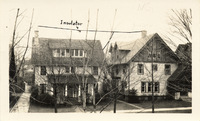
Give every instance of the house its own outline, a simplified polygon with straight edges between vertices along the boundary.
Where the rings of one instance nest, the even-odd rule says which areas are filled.
[[[27,59],[23,61],[25,62],[22,64],[21,72],[20,73],[21,77],[25,78],[24,79],[24,83],[25,82],[31,85],[33,82],[33,78],[34,80],[33,75],[33,65],[31,63],[31,59]]]
[[[185,44],[179,44],[175,52],[180,59],[181,61],[182,62],[178,64],[178,68],[177,69],[168,80],[168,81],[171,85],[171,89],[169,89],[171,94],[175,93],[176,92],[180,92],[181,95],[186,95],[192,91],[192,54],[191,56],[192,48],[192,43],[187,43]]]
[[[142,31],[142,37],[136,40],[127,42],[116,42],[110,46],[109,53],[110,51],[111,57],[111,62],[112,70],[114,77],[121,77],[121,82],[120,80],[119,84],[123,91],[125,95],[129,95],[130,92],[134,92],[135,89],[135,91],[137,96],[147,96],[147,97],[152,95],[152,90],[154,91],[154,95],[159,96],[165,96],[169,93],[167,93],[167,88],[168,84],[167,80],[174,72],[177,68],[178,67],[179,59],[177,56],[163,40],[157,33],[150,35],[147,36],[147,32],[146,31]],[[152,86],[152,76],[154,81],[154,84],[153,82],[154,85],[152,89]]]
[[[35,36],[32,43],[33,44],[32,55],[32,63],[34,67],[34,77],[35,79],[34,84],[39,86],[40,90],[39,93],[48,93],[52,95],[55,87],[57,91],[57,103],[64,103],[66,98],[72,98],[80,100],[82,95],[83,88],[84,86],[86,90],[88,95],[94,96],[95,92],[101,93],[102,88],[101,84],[103,80],[100,79],[101,73],[101,68],[104,56],[101,43],[99,40],[75,40],[65,39],[43,38],[39,38],[38,31],[35,31]]]

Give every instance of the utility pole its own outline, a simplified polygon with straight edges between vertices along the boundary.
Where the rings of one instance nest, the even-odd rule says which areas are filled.
[[[116,87],[117,83],[116,82],[117,80],[113,78],[114,84],[114,108],[113,113],[116,113],[116,104],[117,98],[116,94],[117,90],[116,89],[117,85]]]
[[[152,76],[151,74],[152,78],[152,113],[154,113],[154,81],[153,68],[153,46],[154,38],[152,38],[152,49],[151,53],[152,65],[151,63],[152,71]]]
[[[114,91],[114,106],[113,113],[116,113],[116,107],[117,99],[118,85],[118,80],[122,79],[120,77],[116,77],[112,76],[112,78],[114,85],[113,83]]]

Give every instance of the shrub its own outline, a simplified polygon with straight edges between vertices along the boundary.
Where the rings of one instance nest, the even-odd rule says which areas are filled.
[[[42,103],[53,105],[54,103],[54,97],[48,94],[49,93],[43,93],[45,94],[41,94],[37,96],[37,98],[40,102],[38,103],[44,104]]]
[[[36,103],[37,98],[38,94],[38,86],[32,86],[31,89],[31,95],[30,102],[35,103]]]
[[[133,96],[136,96],[137,94],[137,90],[133,88],[130,90],[126,90],[125,93],[126,94]]]
[[[47,104],[51,105],[54,104],[54,97],[50,95],[47,93],[42,94],[38,95],[39,90],[38,92],[38,86],[33,86],[31,89],[31,96],[30,101],[31,103],[42,104]]]

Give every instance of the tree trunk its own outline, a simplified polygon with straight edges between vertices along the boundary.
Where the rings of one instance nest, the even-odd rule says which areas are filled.
[[[93,103],[94,113],[96,113],[96,105],[95,102],[96,104],[95,99],[95,88],[94,90],[95,86],[93,84]]]
[[[54,99],[55,97],[54,102],[54,110],[56,114],[57,112],[57,87],[55,83],[54,86]]]
[[[83,100],[83,109],[85,112],[86,108],[86,92],[84,88],[82,96]]]

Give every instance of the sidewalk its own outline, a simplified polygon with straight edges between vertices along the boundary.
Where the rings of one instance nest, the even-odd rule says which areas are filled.
[[[31,95],[28,90],[30,89],[30,86],[26,85],[27,86],[25,92],[21,95],[19,99],[10,112],[13,113],[28,113],[30,102],[30,97]]]
[[[191,110],[192,110],[192,107],[181,107],[179,108],[160,108],[154,109],[154,112],[161,112],[176,111]],[[136,109],[132,110],[117,110],[116,113],[151,113],[152,111],[152,109]],[[113,111],[103,111],[103,113],[113,113]]]
[[[152,109],[150,108],[146,108],[146,109],[136,105],[130,103],[124,102],[126,101],[117,100],[117,102],[119,102],[129,106],[133,108],[134,109],[118,109],[117,107],[116,113],[151,113],[152,111]],[[192,111],[192,107],[172,107],[170,108],[155,108],[154,111],[156,113],[191,113]],[[113,110],[104,110],[102,113],[113,113]],[[96,113],[100,113],[99,111],[96,111]],[[85,113],[89,113],[91,112],[87,112]],[[118,103],[117,105],[119,105]]]

